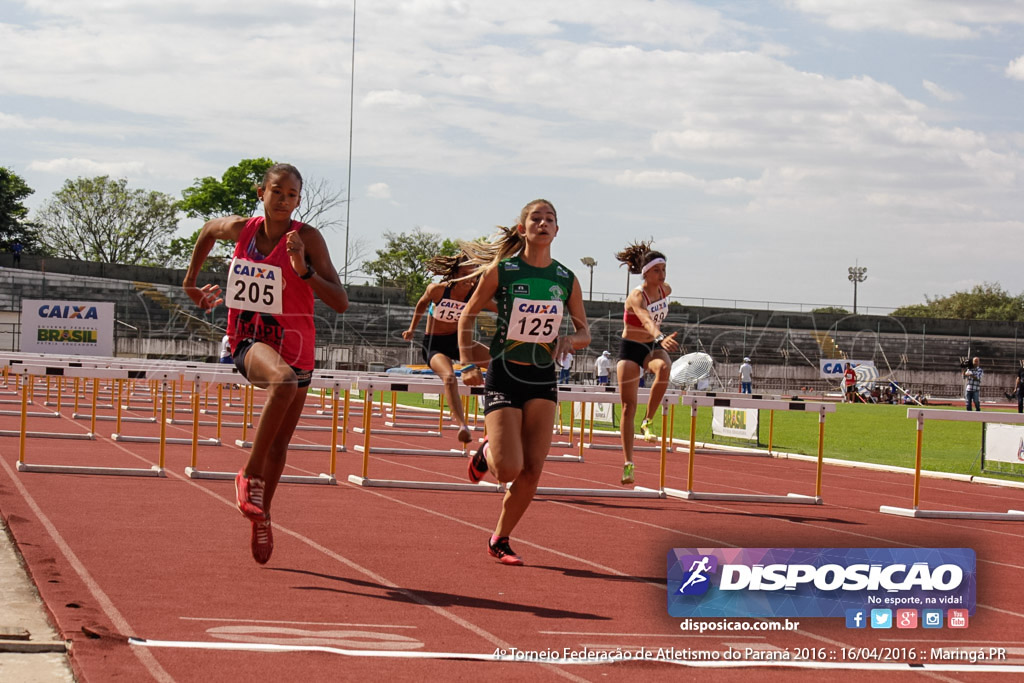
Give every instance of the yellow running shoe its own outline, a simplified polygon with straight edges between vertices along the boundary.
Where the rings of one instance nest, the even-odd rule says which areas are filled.
[[[634,483],[634,462],[628,462],[624,464],[621,482],[623,485],[630,484]]]
[[[646,417],[641,423],[640,428],[642,435],[643,439],[648,441],[652,441],[656,439],[656,435],[652,432],[650,424],[651,420]]]

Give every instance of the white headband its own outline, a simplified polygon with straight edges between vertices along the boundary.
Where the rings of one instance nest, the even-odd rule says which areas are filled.
[[[662,264],[666,264],[666,259],[658,257],[654,259],[642,267],[641,275],[645,275],[650,269],[657,265]]]

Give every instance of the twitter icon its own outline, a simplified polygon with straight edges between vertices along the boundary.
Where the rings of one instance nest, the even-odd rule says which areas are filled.
[[[888,629],[892,628],[892,611],[889,609],[871,609],[871,627],[877,629]]]

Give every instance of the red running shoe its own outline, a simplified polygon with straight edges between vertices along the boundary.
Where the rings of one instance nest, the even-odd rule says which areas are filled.
[[[270,558],[273,551],[273,537],[270,519],[262,521],[253,521],[252,526],[251,549],[252,555],[255,561],[260,564],[266,564]]]
[[[491,556],[496,558],[502,563],[507,565],[520,566],[524,565],[523,561],[511,548],[509,542],[509,538],[507,537],[500,537],[496,542],[492,544],[488,540],[488,549]]]
[[[252,521],[264,521],[268,518],[263,508],[263,502],[265,483],[262,478],[253,476],[244,476],[244,469],[239,471],[235,478],[236,498],[236,505],[243,515]]]
[[[471,458],[468,465],[467,472],[470,482],[475,484],[480,482],[488,472],[488,466],[484,450],[489,446],[486,438],[481,446]]]

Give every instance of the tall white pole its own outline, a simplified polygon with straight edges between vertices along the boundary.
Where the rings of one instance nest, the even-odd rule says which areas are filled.
[[[350,221],[350,210],[352,199],[351,189],[352,185],[352,161],[354,106],[354,73],[356,44],[355,40],[356,22],[356,10],[357,0],[353,0],[352,43],[350,89],[350,123],[349,134],[347,191],[345,231],[345,246],[343,278],[343,285],[348,286]]]

